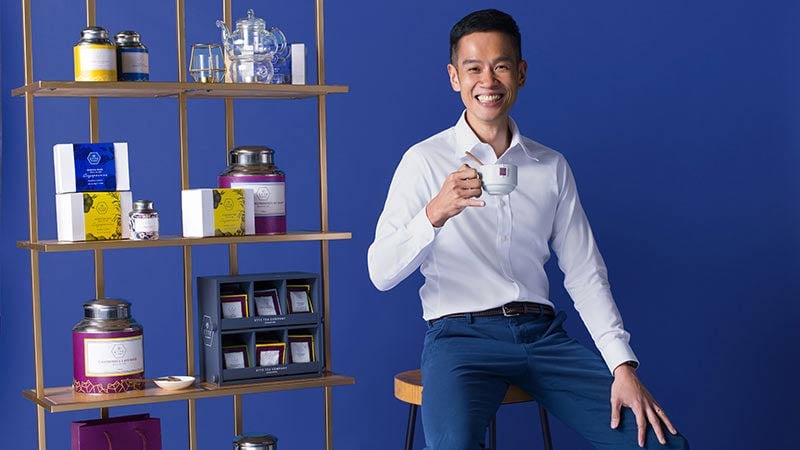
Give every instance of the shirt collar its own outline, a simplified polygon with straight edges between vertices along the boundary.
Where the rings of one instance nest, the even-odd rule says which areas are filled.
[[[455,134],[456,145],[454,149],[455,157],[459,159],[473,161],[464,152],[469,151],[477,156],[486,163],[496,163],[497,159],[493,151],[489,145],[480,141],[480,140],[468,124],[466,118],[466,110],[464,110],[454,128]],[[517,125],[513,119],[509,117],[511,136],[510,146],[503,155],[504,156],[518,148],[520,149],[531,159],[538,162],[540,160],[534,156],[533,150],[526,147]]]

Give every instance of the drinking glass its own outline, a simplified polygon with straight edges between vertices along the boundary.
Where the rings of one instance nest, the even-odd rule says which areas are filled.
[[[221,46],[218,44],[193,44],[191,50],[189,73],[195,82],[206,83],[215,83],[224,81],[225,71],[225,64]]]

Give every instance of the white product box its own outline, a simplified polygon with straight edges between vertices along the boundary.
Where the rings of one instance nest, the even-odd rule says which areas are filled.
[[[255,218],[253,190],[247,189],[216,188],[218,189],[191,189],[182,191],[182,225],[184,237],[232,236],[241,235],[255,235]]]
[[[130,187],[127,143],[122,142],[114,143],[83,143],[55,144],[54,149],[54,159],[56,194],[76,192],[117,191],[129,191]]]
[[[306,49],[305,44],[301,43],[291,44],[291,54],[290,58],[291,64],[291,83],[295,85],[302,85],[306,84]]]
[[[120,192],[92,192],[56,194],[57,231],[58,241],[81,241],[126,239],[130,237],[129,214],[132,209],[132,196],[130,190]]]

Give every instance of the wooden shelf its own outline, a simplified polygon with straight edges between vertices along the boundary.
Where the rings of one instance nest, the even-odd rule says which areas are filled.
[[[346,86],[320,85],[299,85],[244,83],[214,83],[208,84],[189,82],[95,82],[60,81],[36,81],[32,83],[12,90],[12,96],[22,96],[29,92],[36,97],[67,97],[136,98],[149,98],[176,97],[182,93],[191,98],[256,98],[297,99],[337,93],[346,93],[350,89]]]
[[[17,241],[17,247],[44,252],[66,252],[90,250],[106,250],[155,247],[179,247],[205,245],[234,244],[277,242],[343,240],[352,239],[352,234],[348,232],[292,231],[285,234],[272,235],[226,236],[220,237],[188,238],[177,236],[162,236],[157,240],[128,240],[80,241],[74,242],[51,240],[42,240],[33,242],[27,241]]]
[[[144,390],[117,394],[96,395],[79,393],[75,393],[72,386],[65,387],[45,388],[43,398],[37,398],[36,391],[32,389],[23,391],[23,396],[51,412],[73,411],[173,401],[259,393],[345,385],[351,385],[355,383],[354,378],[331,373],[327,373],[320,377],[306,378],[287,380],[278,380],[260,383],[221,387],[204,383],[196,384],[191,388],[175,391],[168,391],[157,387],[152,382],[148,382]]]

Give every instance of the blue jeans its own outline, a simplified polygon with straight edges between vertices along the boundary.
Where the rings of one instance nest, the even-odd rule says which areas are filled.
[[[561,326],[567,315],[561,312],[554,317],[539,315],[446,318],[434,321],[426,333],[421,364],[423,386],[422,421],[428,450],[476,450],[484,448],[485,430],[500,405],[509,384],[515,384],[527,392],[551,413],[583,436],[597,448],[611,450],[638,449],[635,417],[631,410],[624,408],[618,429],[610,429],[610,389],[613,379],[601,357],[568,336]],[[673,436],[664,428],[668,445],[662,446],[649,426],[645,448],[654,449],[688,449],[688,444],[682,435]]]

